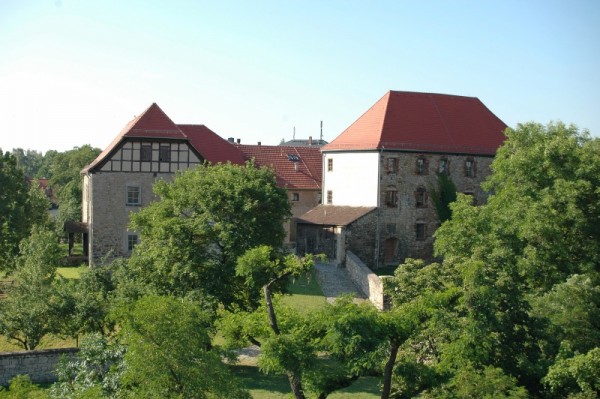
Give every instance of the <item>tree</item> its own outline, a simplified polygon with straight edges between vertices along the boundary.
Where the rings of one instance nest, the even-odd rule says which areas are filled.
[[[53,283],[55,278],[55,265],[59,258],[59,250],[56,238],[52,232],[46,230],[34,229],[30,237],[22,242],[20,255],[17,260],[17,268],[14,275],[14,282],[8,293],[8,297],[0,302],[0,332],[8,338],[17,342],[26,350],[35,349],[43,336],[56,330],[56,297]]]
[[[454,372],[471,364],[478,371],[490,366],[501,369],[505,374],[513,376],[534,395],[542,391],[540,380],[551,363],[558,347],[551,325],[559,320],[532,309],[536,297],[543,296],[575,274],[588,275],[600,267],[600,193],[597,189],[600,183],[600,139],[591,139],[587,133],[580,134],[576,128],[559,123],[546,126],[528,123],[506,131],[507,139],[491,166],[493,173],[483,187],[492,193],[485,205],[475,207],[467,197],[461,195],[452,206],[453,216],[437,230],[435,244],[436,254],[444,257],[444,262],[460,271],[463,290],[464,327],[458,339],[444,349],[443,361]],[[558,288],[555,294],[549,293],[548,299],[559,300],[564,308],[570,308],[572,302],[579,312],[594,312],[594,306],[579,306],[576,297],[566,297]],[[582,319],[592,320],[585,314]]]
[[[117,316],[121,329],[119,333],[121,342],[128,347],[124,358],[125,370],[121,378],[122,389],[131,397],[160,398],[250,398],[248,392],[240,389],[227,367],[221,360],[220,352],[211,349],[211,337],[209,333],[212,322],[193,302],[166,297],[153,297],[149,296],[136,301],[131,308]]]
[[[18,375],[10,380],[8,390],[5,390],[0,386],[0,399],[49,399],[49,396],[44,389],[32,383],[31,378],[27,375]]]
[[[49,206],[46,198],[42,196],[40,190],[34,185],[30,188],[27,183],[23,172],[17,167],[15,158],[8,153],[0,152],[0,271],[11,271],[15,265],[14,260],[19,251],[20,241],[29,235],[31,229],[34,224],[47,225],[49,221],[47,210]]]
[[[115,397],[121,388],[120,379],[124,370],[123,358],[126,348],[121,344],[109,341],[106,337],[98,333],[93,333],[85,336],[81,343],[80,349],[73,358],[62,357],[56,369],[58,381],[51,386],[51,396],[58,399],[108,398]]]
[[[52,154],[52,158],[49,171],[51,176],[48,184],[55,190],[59,206],[58,228],[62,231],[63,227],[65,221],[81,219],[82,187],[82,179],[80,173],[83,168],[90,163],[100,154],[101,150],[88,145],[84,145],[62,153]]]
[[[235,277],[236,260],[249,249],[260,245],[281,246],[284,238],[283,221],[290,216],[290,207],[285,190],[277,187],[274,172],[266,168],[256,168],[250,162],[244,166],[228,164],[201,167],[181,173],[170,183],[162,181],[155,184],[154,190],[159,200],[131,216],[131,228],[140,232],[142,239],[130,259],[129,268],[138,280],[150,285],[160,294],[184,296],[192,292],[199,292],[201,297],[213,298],[226,306],[236,304],[245,308],[256,306],[260,291],[245,292],[241,277]]]
[[[584,354],[580,354],[573,357],[564,359],[559,358],[557,362],[551,366],[547,375],[544,379],[544,383],[548,386],[551,394],[556,397],[581,398],[596,398],[600,389],[600,348],[595,348]]]
[[[297,277],[309,271],[315,265],[310,255],[306,258],[302,259],[292,255],[285,256],[268,246],[260,246],[249,250],[237,260],[236,274],[244,279],[244,283],[248,292],[262,290],[264,297],[264,302],[270,328],[272,333],[263,346],[262,366],[266,369],[271,369],[285,372],[294,396],[298,399],[305,399],[304,389],[302,385],[302,373],[314,359],[314,353],[310,345],[306,345],[306,337],[298,334],[282,333],[276,315],[272,297],[274,292],[283,291],[289,282],[289,277]]]

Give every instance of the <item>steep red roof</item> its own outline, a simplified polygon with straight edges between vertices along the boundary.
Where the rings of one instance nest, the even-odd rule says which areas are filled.
[[[505,139],[503,132],[507,126],[497,117],[477,98],[443,94],[389,91],[356,121],[329,144],[323,147],[323,151],[334,150],[356,150],[389,149],[493,155]]]
[[[318,189],[321,187],[322,173],[322,159],[320,148],[316,147],[269,146],[259,145],[235,145],[242,152],[246,159],[254,159],[259,166],[265,166],[272,167],[276,174],[279,186],[291,189]]]
[[[83,169],[81,173],[86,173],[100,163],[127,137],[162,138],[176,138],[187,139],[183,133],[162,110],[156,103],[154,103],[142,113],[127,124],[115,138],[108,147],[103,150],[94,161]]]
[[[245,163],[245,159],[241,151],[232,144],[215,133],[204,125],[177,125],[182,132],[188,137],[192,145],[205,159],[214,164],[232,162],[230,163],[243,165]]]

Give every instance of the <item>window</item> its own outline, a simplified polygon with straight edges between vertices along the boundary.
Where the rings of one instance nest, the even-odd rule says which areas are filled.
[[[127,248],[130,253],[133,249],[138,243],[138,238],[137,234],[128,234],[127,239]]]
[[[141,145],[140,154],[140,160],[144,162],[147,161],[152,161],[152,148],[151,144],[143,144]]]
[[[299,201],[299,193],[295,192],[293,193],[292,194],[292,201]]]
[[[126,204],[129,205],[141,205],[141,198],[140,187],[138,186],[127,186],[127,200]]]
[[[171,145],[160,145],[159,152],[159,162],[170,162],[171,157],[170,146]]]
[[[468,177],[475,177],[475,163],[473,159],[468,159],[466,160],[465,161],[465,176]]]
[[[333,171],[333,159],[331,158],[328,159],[328,164],[327,169],[329,172]]]
[[[386,191],[386,203],[388,207],[396,207],[397,205],[397,191],[393,190],[390,190]]]
[[[448,174],[449,172],[448,165],[448,161],[446,158],[442,158],[441,160],[440,158],[438,172],[441,174]]]
[[[425,207],[427,202],[427,192],[425,188],[421,187],[419,187],[415,193],[416,208],[417,207]]]
[[[423,157],[418,157],[416,163],[416,173],[419,175],[425,175],[427,171],[427,163],[425,158]]]
[[[396,158],[388,158],[387,161],[386,169],[388,173],[396,173],[398,169],[398,159]]]
[[[327,204],[332,204],[332,198],[333,194],[331,190],[328,190],[327,193]]]
[[[396,234],[397,228],[395,223],[388,223],[386,226],[387,233],[390,234]]]
[[[426,227],[425,223],[416,223],[415,228],[416,241],[421,241],[425,240],[426,236]]]

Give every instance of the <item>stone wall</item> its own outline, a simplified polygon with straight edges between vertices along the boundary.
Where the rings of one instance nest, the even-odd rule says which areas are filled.
[[[90,263],[96,262],[101,258],[110,253],[113,257],[128,256],[131,254],[127,250],[127,238],[130,213],[135,212],[151,203],[155,198],[153,191],[153,185],[158,179],[171,180],[175,175],[170,173],[163,174],[153,173],[98,172],[91,175],[91,182],[88,195],[91,206],[89,210],[90,218],[89,224],[90,228]],[[140,187],[141,205],[127,205],[127,186],[136,186]]]
[[[374,273],[355,255],[350,251],[346,251],[346,268],[355,285],[367,296],[377,309],[384,310],[385,303],[384,294],[384,285],[381,279]]]
[[[0,385],[6,386],[14,376],[28,374],[34,383],[49,383],[57,380],[54,370],[57,363],[63,355],[70,356],[76,353],[79,349],[75,348],[67,348],[63,349],[57,349],[39,350],[19,352],[0,352]]]
[[[377,216],[378,210],[376,209],[356,220],[344,229],[345,233],[344,237],[345,241],[345,245],[344,249],[351,251],[363,262],[369,267],[374,268],[375,258],[376,235],[374,234],[377,230]]]
[[[433,253],[433,235],[439,226],[439,222],[431,195],[432,191],[437,188],[437,175],[442,159],[447,163],[447,170],[459,193],[470,193],[476,203],[483,203],[486,199],[486,194],[479,185],[490,173],[491,156],[477,156],[450,154],[412,153],[396,151],[384,151],[380,158],[381,177],[380,182],[380,242],[379,265],[391,264],[396,265],[407,257],[420,258],[430,258]],[[425,203],[419,207],[416,202],[416,192],[420,188],[425,190]],[[467,177],[466,166],[467,159],[474,164],[474,174]],[[425,161],[423,174],[417,173],[417,161],[420,157]],[[395,191],[396,204],[388,204],[387,197],[389,191]],[[416,233],[417,223],[424,227],[424,238],[418,239]],[[390,162],[391,157],[396,161]]]

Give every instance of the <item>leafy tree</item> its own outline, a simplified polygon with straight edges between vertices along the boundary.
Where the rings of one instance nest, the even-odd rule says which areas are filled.
[[[284,237],[283,222],[290,214],[290,206],[284,189],[277,187],[274,173],[270,169],[256,168],[249,163],[244,166],[224,164],[196,168],[180,174],[170,183],[162,181],[155,184],[154,190],[159,200],[131,216],[131,228],[139,231],[143,238],[130,259],[129,268],[138,280],[153,287],[157,293],[184,296],[192,292],[198,292],[200,297],[211,297],[227,306],[237,304],[248,309],[256,305],[260,291],[245,292],[241,277],[235,277],[236,260],[249,249],[260,245],[281,246]]]
[[[315,265],[311,256],[302,259],[292,255],[285,256],[275,251],[270,246],[260,246],[249,250],[239,258],[235,273],[243,279],[248,292],[262,290],[264,297],[265,308],[272,333],[270,337],[263,346],[262,367],[268,370],[284,371],[288,378],[294,396],[298,399],[305,398],[304,389],[302,385],[302,372],[314,359],[314,353],[306,342],[306,337],[298,334],[282,333],[278,323],[272,298],[273,292],[282,291],[289,283],[289,277],[296,277],[309,271]]]
[[[58,246],[56,238],[52,232],[46,230],[34,229],[31,236],[21,244],[21,253],[17,260],[17,269],[14,275],[14,282],[8,292],[8,297],[0,302],[0,332],[8,338],[17,342],[26,350],[32,350],[37,346],[44,335],[56,330],[56,297],[53,283],[55,278],[55,265],[59,257],[60,250]]]
[[[95,159],[100,154],[101,150],[88,145],[84,145],[80,147],[75,147],[71,150],[65,152],[53,154],[50,166],[50,176],[49,185],[55,190],[59,206],[58,229],[62,230],[65,221],[81,219],[82,185],[82,180],[80,174],[81,170]]]
[[[555,364],[551,366],[547,375],[544,379],[544,383],[549,387],[550,393],[556,397],[581,398],[579,399],[592,398],[597,398],[600,391],[600,348],[595,348],[584,354],[580,354],[570,358],[563,359],[559,359]]]
[[[209,333],[212,320],[191,302],[167,297],[144,297],[134,303],[130,310],[120,314],[119,318],[121,342],[127,346],[127,352],[124,357],[125,369],[121,379],[122,387],[130,397],[160,398],[250,398],[249,394],[238,386],[226,365],[222,363],[220,353],[211,349],[211,337]]]
[[[493,192],[486,205],[475,207],[463,195],[452,205],[453,217],[436,231],[436,254],[444,256],[444,262],[460,271],[463,290],[464,327],[458,339],[444,349],[443,361],[453,373],[471,364],[478,371],[490,366],[502,369],[504,373],[515,377],[534,394],[541,391],[540,379],[553,359],[557,346],[548,322],[560,323],[559,316],[551,317],[540,308],[534,312],[535,297],[543,295],[575,274],[588,274],[598,269],[600,237],[600,193],[597,189],[600,177],[600,140],[591,138],[586,133],[580,134],[575,127],[557,123],[546,126],[530,123],[506,131],[508,139],[498,152],[492,166],[493,173],[483,187]],[[595,306],[581,306],[576,296],[569,298],[562,294],[567,286],[548,294],[548,299],[563,301],[562,306],[569,309],[571,300],[584,320],[590,320]],[[569,335],[569,323],[563,323],[561,331]],[[594,291],[590,286],[583,298]]]
[[[92,333],[83,338],[79,352],[72,357],[62,357],[56,369],[58,381],[52,385],[50,392],[52,397],[60,399],[107,398],[117,396],[121,386],[120,379],[124,370],[123,358],[125,353],[125,347],[119,343],[111,342],[104,336],[98,333]]]
[[[26,176],[33,178],[42,178],[47,177],[38,173],[42,166],[44,160],[44,156],[39,152],[32,150],[28,149],[26,151],[20,148],[12,149],[12,154],[15,158],[17,162],[17,166],[21,169]]]
[[[29,235],[31,229],[34,224],[48,225],[49,221],[47,211],[49,204],[34,184],[30,189],[25,179],[23,172],[17,167],[15,158],[8,153],[0,152],[0,199],[0,271],[11,271],[15,265],[14,260],[19,251],[20,241]]]
[[[33,383],[28,375],[18,375],[10,380],[8,390],[5,390],[0,386],[0,399],[47,399],[50,397],[45,390]]]

